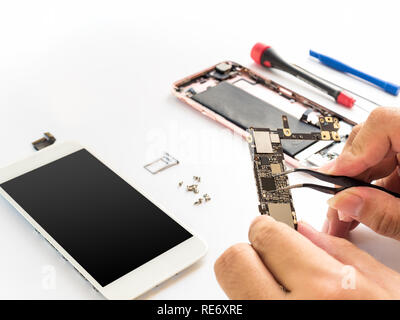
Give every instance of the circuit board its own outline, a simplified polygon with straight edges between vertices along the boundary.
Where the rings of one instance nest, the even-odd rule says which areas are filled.
[[[306,166],[321,166],[338,157],[352,128],[356,123],[342,115],[319,104],[241,65],[231,61],[225,61],[178,81],[174,84],[173,91],[178,98],[204,115],[237,133],[249,139],[252,155],[259,200],[259,211],[263,214],[268,214],[296,229],[297,223],[290,191],[281,189],[288,187],[288,180],[286,175],[276,176],[274,172],[285,172],[284,155],[289,157],[294,161],[299,161]],[[283,110],[287,110],[288,114],[282,117]],[[339,126],[343,126],[339,136],[338,132]]]
[[[319,117],[319,123],[321,132],[307,133],[291,133],[286,116],[282,116],[283,124],[283,129],[274,130],[259,128],[251,128],[247,130],[249,134],[248,139],[250,150],[252,156],[254,171],[259,201],[259,210],[262,215],[266,214],[271,216],[277,220],[285,223],[291,227],[297,230],[297,219],[290,190],[280,190],[288,186],[288,179],[286,175],[275,176],[285,171],[284,158],[284,154],[282,144],[282,140],[286,139],[303,140],[328,140],[341,141],[337,132],[339,128],[338,119],[331,117]]]

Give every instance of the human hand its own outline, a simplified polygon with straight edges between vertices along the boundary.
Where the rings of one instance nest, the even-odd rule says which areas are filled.
[[[299,223],[298,232],[268,216],[260,216],[255,219],[250,228],[249,235],[250,244],[237,244],[225,251],[215,263],[215,272],[218,282],[229,298],[234,299],[400,299],[400,275],[377,261],[367,253],[357,248],[347,240],[316,231],[310,226],[304,223]]]
[[[396,108],[386,108],[380,107],[373,111],[365,123],[355,127],[348,140],[342,154],[332,163],[321,170],[334,175],[343,175],[353,177],[368,182],[377,180],[377,184],[400,194],[400,110]],[[400,240],[400,200],[384,192],[372,188],[362,187],[348,189],[339,193],[328,201],[330,207],[324,229],[329,234],[344,237],[361,222],[380,234]]]

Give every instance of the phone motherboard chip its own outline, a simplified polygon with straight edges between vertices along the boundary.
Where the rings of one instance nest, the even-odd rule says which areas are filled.
[[[292,227],[293,223],[293,214],[291,207],[289,203],[268,203],[268,209],[271,216],[272,216],[277,220],[285,223]]]
[[[273,163],[270,165],[272,174],[278,174],[282,172],[281,167],[281,166],[282,165]]]
[[[254,133],[254,142],[258,153],[273,153],[273,150],[271,142],[270,133],[267,131],[257,131],[255,132]]]
[[[261,181],[261,183],[263,190],[270,191],[276,190],[276,188],[275,181],[273,177],[260,177]]]

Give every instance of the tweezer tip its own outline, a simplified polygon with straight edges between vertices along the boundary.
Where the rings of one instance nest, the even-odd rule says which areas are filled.
[[[275,192],[283,191],[287,191],[291,189],[297,188],[301,188],[305,185],[301,184],[294,184],[296,185],[291,185],[283,188],[277,189],[276,188]]]
[[[274,174],[271,176],[276,177],[290,174],[291,173],[295,172],[295,169],[291,169],[280,173]]]

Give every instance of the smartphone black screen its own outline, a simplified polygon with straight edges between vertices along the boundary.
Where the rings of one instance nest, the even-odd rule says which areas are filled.
[[[88,272],[100,285],[105,286],[179,244],[192,237],[192,235],[121,178],[86,150],[83,149],[4,183],[0,186]]]

